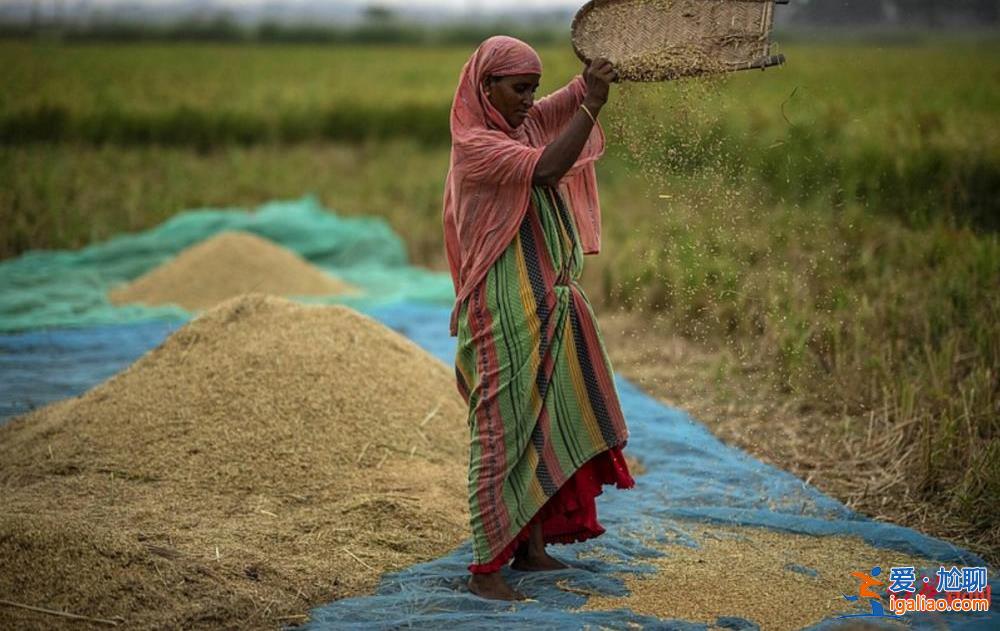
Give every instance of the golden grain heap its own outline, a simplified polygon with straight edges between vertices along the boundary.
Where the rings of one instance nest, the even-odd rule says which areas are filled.
[[[259,628],[304,621],[310,607],[373,589],[381,574],[437,557],[461,543],[468,535],[466,410],[447,367],[401,335],[346,307],[301,305],[281,298],[252,294],[229,300],[188,323],[126,370],[81,396],[42,408],[0,427],[0,559],[0,592],[5,600],[109,620],[122,620],[128,628]],[[65,620],[24,609],[0,606],[0,627],[48,628]]]
[[[140,303],[148,305],[177,304],[190,311],[207,309],[222,301],[244,293],[255,292],[284,296],[309,296],[341,294],[355,292],[354,288],[305,261],[295,253],[253,234],[240,231],[231,231],[221,233],[186,249],[173,258],[130,283],[109,292],[109,300],[114,304]]]

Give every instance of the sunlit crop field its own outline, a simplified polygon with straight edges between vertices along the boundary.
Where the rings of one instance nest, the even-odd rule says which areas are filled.
[[[815,404],[845,418],[844,441],[866,432],[905,436],[907,492],[939,503],[984,532],[1000,521],[1000,291],[1000,44],[950,41],[883,46],[859,43],[785,46],[786,67],[736,75],[724,81],[618,89],[602,116],[610,145],[598,168],[604,212],[604,252],[589,259],[586,280],[596,303],[646,312],[698,343],[727,348],[777,389],[813,396]],[[187,207],[244,205],[313,192],[339,213],[382,215],[405,237],[415,262],[445,270],[439,217],[448,152],[448,112],[457,77],[470,48],[330,47],[309,45],[67,44],[0,41],[0,256],[10,257],[33,248],[76,247],[123,232],[144,229]],[[545,67],[540,95],[559,87],[581,68],[568,46],[540,49]]]
[[[265,117],[290,111],[339,107],[348,104],[379,107],[415,103],[448,106],[459,71],[472,49],[463,46],[432,48],[399,46],[329,47],[303,45],[99,44],[64,45],[8,41],[0,43],[1,77],[4,87],[0,110],[5,116],[45,105],[62,107],[75,116],[103,113],[160,112],[184,107],[216,113],[235,112]],[[781,69],[738,75],[713,107],[732,107],[730,123],[758,131],[783,121],[779,106],[797,86],[799,98],[786,104],[786,114],[799,123],[804,115],[836,114],[855,139],[873,131],[887,135],[934,114],[941,124],[923,133],[941,132],[959,139],[997,140],[991,120],[997,104],[998,44],[947,42],[915,45],[837,44],[782,46],[790,62]],[[578,71],[580,65],[568,46],[539,48],[545,67],[540,93],[554,89]],[[979,131],[991,132],[983,139]]]
[[[888,212],[915,221],[945,212],[996,229],[1000,212],[1000,127],[994,123],[1000,99],[1000,44],[944,42],[918,45],[793,45],[784,50],[790,61],[782,69],[739,74],[696,99],[671,86],[655,91],[655,101],[629,123],[634,128],[667,125],[661,140],[670,145],[686,145],[682,160],[673,160],[673,168],[689,171],[725,150],[725,161],[746,173],[775,200],[807,201],[820,196],[834,206],[854,200],[877,212]],[[448,144],[448,111],[457,75],[470,50],[466,47],[449,48],[195,45],[76,45],[0,42],[0,140],[15,147],[41,141],[183,146],[205,149],[221,145],[399,138],[411,138],[429,146]],[[542,94],[564,84],[581,66],[567,47],[541,49],[545,66]],[[681,130],[673,125],[680,116],[695,119]]]

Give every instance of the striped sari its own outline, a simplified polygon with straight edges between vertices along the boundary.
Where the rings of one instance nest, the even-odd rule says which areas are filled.
[[[507,562],[518,544],[528,538],[532,521],[539,520],[546,543],[571,543],[603,534],[604,530],[597,521],[594,500],[604,483],[630,489],[634,484],[620,451],[629,437],[609,363],[590,303],[578,283],[584,259],[572,215],[556,188],[533,187],[530,206],[515,237],[459,310],[456,374],[458,389],[469,406],[470,447],[469,492],[474,563],[468,567],[473,573],[494,572]]]

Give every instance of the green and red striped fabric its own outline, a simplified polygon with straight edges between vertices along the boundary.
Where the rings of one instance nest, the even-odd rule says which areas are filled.
[[[583,255],[571,214],[556,189],[547,187],[536,187],[518,233],[485,278],[462,305],[459,313],[456,370],[458,389],[469,405],[470,449],[469,489],[474,565],[487,564],[505,550],[537,512],[582,465],[598,454],[626,443],[628,432],[613,379],[613,374],[591,306],[578,281],[582,271]]]

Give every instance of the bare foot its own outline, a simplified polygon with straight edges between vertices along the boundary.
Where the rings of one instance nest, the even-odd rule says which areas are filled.
[[[510,587],[504,580],[501,575],[500,571],[486,574],[472,574],[468,582],[468,587],[471,592],[483,598],[501,600],[525,600],[527,597],[521,592]]]
[[[549,555],[542,549],[541,553],[535,552],[531,552],[521,546],[514,555],[514,559],[510,566],[513,569],[520,571],[548,571],[566,569],[571,567],[561,561]]]

